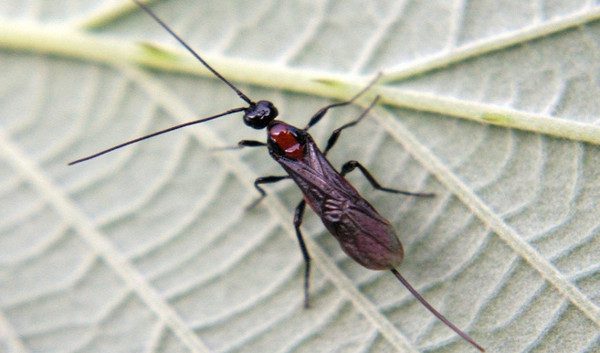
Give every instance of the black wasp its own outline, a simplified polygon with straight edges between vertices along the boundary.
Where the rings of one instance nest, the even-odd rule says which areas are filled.
[[[403,248],[391,224],[374,209],[343,176],[358,168],[375,189],[387,192],[415,196],[434,196],[426,193],[414,193],[382,187],[364,166],[353,160],[345,163],[339,173],[333,167],[325,156],[336,143],[342,131],[359,123],[377,102],[380,97],[375,98],[370,105],[357,119],[338,128],[331,135],[323,152],[320,150],[308,132],[310,128],[319,122],[331,108],[338,107],[351,104],[375,83],[376,79],[348,101],[333,103],[321,109],[311,117],[306,127],[301,129],[276,119],[278,111],[272,102],[262,100],[254,102],[212,67],[152,11],[145,4],[132,0],[168,32],[212,73],[231,88],[249,106],[231,109],[220,114],[174,126],[151,134],[134,139],[69,163],[73,165],[99,156],[131,144],[190,125],[197,124],[235,113],[243,113],[243,119],[245,124],[255,129],[267,129],[267,143],[251,140],[243,140],[238,143],[238,147],[266,147],[271,157],[280,164],[288,174],[283,176],[268,176],[257,178],[254,184],[261,196],[250,206],[253,207],[265,197],[267,192],[259,185],[273,183],[286,179],[292,179],[303,193],[304,198],[296,207],[294,217],[294,226],[305,264],[304,285],[304,306],[309,307],[310,257],[300,228],[307,203],[319,217],[327,229],[339,242],[344,252],[364,267],[374,270],[390,270],[407,289],[429,310],[444,323],[480,351],[485,351],[482,347],[448,320],[428,303],[404,278],[395,268],[403,259]]]

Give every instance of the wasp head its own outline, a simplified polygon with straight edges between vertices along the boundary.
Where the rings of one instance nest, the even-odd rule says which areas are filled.
[[[268,101],[262,100],[251,104],[244,112],[244,123],[249,126],[255,129],[263,129],[272,121],[278,116],[278,111],[274,105]]]

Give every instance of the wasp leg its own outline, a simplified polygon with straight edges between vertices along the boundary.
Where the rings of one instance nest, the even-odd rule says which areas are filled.
[[[295,210],[294,217],[294,226],[296,234],[298,240],[305,264],[304,281],[304,307],[307,308],[309,307],[309,290],[310,268],[310,263],[311,259],[305,244],[300,228],[302,222],[306,203],[303,199],[297,206]]]
[[[263,142],[254,140],[240,140],[236,146],[229,146],[216,148],[212,149],[216,151],[223,150],[234,150],[241,149],[245,147],[262,147],[267,146],[267,144]]]
[[[312,116],[304,130],[307,130],[319,122],[328,111],[329,109],[342,106],[348,105],[353,103],[357,99],[370,89],[378,80],[381,76],[381,73],[379,73],[368,84],[367,86],[360,91],[348,101],[340,102],[331,104],[326,106],[322,108],[316,113]]]
[[[375,189],[387,192],[407,195],[411,196],[428,197],[432,197],[436,194],[430,193],[416,193],[384,187],[379,184],[379,183],[372,175],[368,170],[357,161],[352,160],[345,163],[342,167],[340,174],[344,176],[352,171],[357,168],[358,168],[370,183]]]
[[[365,110],[361,114],[357,119],[341,126],[333,131],[333,132],[329,138],[325,149],[323,153],[325,156],[333,146],[334,146],[338,139],[340,134],[343,130],[354,126],[360,122],[376,104],[381,96],[377,96]]]
[[[266,184],[275,183],[282,180],[291,178],[287,175],[283,176],[266,176],[257,178],[254,182],[254,186],[261,195],[256,199],[249,205],[245,208],[248,210],[252,209],[258,205],[267,195],[266,191],[260,187],[260,184]]]

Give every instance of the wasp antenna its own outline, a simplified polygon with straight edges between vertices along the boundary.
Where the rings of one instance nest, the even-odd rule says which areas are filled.
[[[72,165],[89,160],[108,153],[121,148],[141,141],[147,139],[178,129],[188,126],[201,123],[221,117],[246,110],[245,106],[239,108],[235,108],[219,114],[205,118],[192,121],[173,126],[141,137],[130,140],[115,146],[109,148],[88,156],[73,161],[67,164]]]
[[[177,34],[164,22],[146,5],[141,2],[137,0],[131,0],[136,4],[143,10],[147,13],[160,25],[169,33],[185,48],[199,61],[211,72],[222,81],[235,91],[240,98],[250,105],[254,102],[240,90],[225,78],[211,66],[194,50]]]
[[[420,293],[416,291],[404,277],[395,269],[391,269],[391,271],[398,279],[411,293],[415,297],[433,314],[441,321],[450,328],[454,331],[460,336],[480,351],[485,353],[485,349],[477,343],[469,336],[457,327],[434,308],[422,297]]]

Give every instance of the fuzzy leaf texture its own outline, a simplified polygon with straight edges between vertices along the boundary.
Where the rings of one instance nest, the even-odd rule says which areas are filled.
[[[76,166],[66,166],[69,161],[162,128],[244,105],[228,87],[211,77],[156,24],[129,1],[93,0],[26,1],[4,0],[0,8],[0,352],[282,352],[470,352],[475,350],[432,316],[387,272],[368,271],[347,258],[310,210],[302,226],[313,258],[312,309],[302,309],[303,262],[292,227],[293,209],[302,196],[289,180],[266,187],[269,195],[256,210],[244,209],[258,194],[251,184],[257,176],[283,174],[263,148],[217,151],[242,139],[265,140],[264,132],[250,129],[234,116],[158,137]],[[253,99],[269,99],[278,106],[281,119],[301,127],[321,106],[351,95],[378,71],[385,75],[361,105],[378,93],[383,101],[362,123],[344,132],[329,157],[336,168],[351,159],[359,160],[387,187],[436,193],[435,199],[414,198],[377,192],[357,171],[347,178],[393,223],[405,248],[405,260],[398,270],[440,311],[491,352],[599,352],[600,338],[600,128],[600,3],[585,0],[494,1],[490,0],[378,1],[271,1],[153,1],[151,7],[185,39]],[[360,106],[337,108],[310,131],[322,147],[332,130],[359,115]]]

